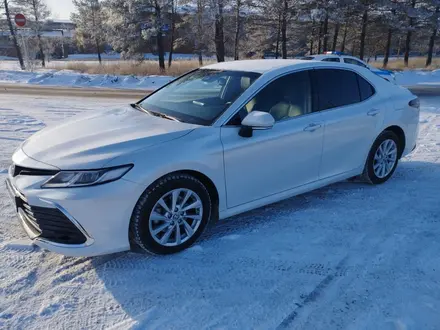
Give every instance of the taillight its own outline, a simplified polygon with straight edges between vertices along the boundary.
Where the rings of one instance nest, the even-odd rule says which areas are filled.
[[[420,102],[419,98],[414,98],[416,99],[411,100],[408,105],[411,107],[418,109],[420,108]]]

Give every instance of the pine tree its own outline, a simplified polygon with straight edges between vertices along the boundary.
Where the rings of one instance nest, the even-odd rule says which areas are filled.
[[[105,41],[104,19],[105,19],[101,4],[98,0],[73,0],[73,3],[78,13],[72,13],[71,17],[73,22],[77,25],[76,31],[80,44],[89,44],[93,45],[97,52],[99,63],[102,62],[101,54],[103,45]]]
[[[408,25],[405,42],[404,64],[407,68],[408,66],[411,41],[412,34],[413,32],[417,14],[416,15],[415,7],[416,9],[417,0],[410,0],[409,7],[408,5],[407,11],[408,21]]]

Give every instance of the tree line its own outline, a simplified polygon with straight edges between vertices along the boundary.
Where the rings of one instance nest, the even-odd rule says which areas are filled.
[[[440,0],[73,0],[76,9],[71,18],[76,24],[75,42],[85,52],[95,52],[100,62],[105,50],[111,49],[120,53],[122,57],[142,60],[145,52],[157,54],[159,67],[163,70],[172,65],[174,52],[181,52],[197,54],[201,66],[205,55],[214,55],[219,62],[231,59],[266,57],[286,58],[334,50],[352,54],[366,60],[380,55],[385,68],[391,56],[402,56],[407,67],[411,55],[426,56],[426,66],[430,66],[436,53],[440,10]],[[25,9],[31,20],[35,21],[35,35],[39,34],[40,23],[48,14],[43,0],[3,0],[6,18],[11,22],[11,7],[20,7]],[[17,42],[10,26],[13,43]]]

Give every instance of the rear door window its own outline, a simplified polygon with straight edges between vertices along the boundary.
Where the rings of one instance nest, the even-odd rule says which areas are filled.
[[[357,75],[358,82],[359,86],[360,95],[361,97],[361,101],[363,101],[369,98],[374,95],[375,91],[373,86],[361,76]]]
[[[315,93],[317,92],[318,108],[320,110],[324,110],[348,105],[357,103],[361,101],[357,78],[357,74],[351,71],[338,69],[317,69],[313,71],[314,82],[317,86]]]

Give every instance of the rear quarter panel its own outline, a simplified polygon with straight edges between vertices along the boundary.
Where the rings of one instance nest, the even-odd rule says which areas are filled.
[[[409,106],[409,102],[417,97],[404,87],[396,86],[396,87],[390,97],[393,105],[393,111],[389,111],[385,119],[385,123],[386,127],[395,125],[400,127],[403,129],[405,136],[405,149],[402,156],[404,156],[412,151],[416,144],[419,128],[419,124],[420,110],[413,107]]]

